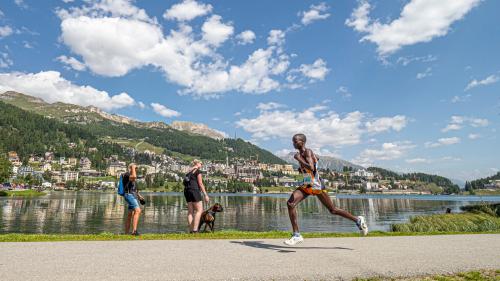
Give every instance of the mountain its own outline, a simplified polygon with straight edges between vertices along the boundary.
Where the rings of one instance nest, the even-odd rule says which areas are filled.
[[[208,126],[204,124],[194,123],[183,121],[175,121],[171,123],[171,127],[175,129],[205,136],[218,140],[226,138],[226,135],[223,133],[214,129],[209,128]]]
[[[363,169],[363,167],[352,163],[348,161],[328,156],[317,156],[321,159],[320,160],[318,164],[320,169],[327,169],[339,171],[342,171],[344,167],[352,167],[354,170]],[[291,152],[283,157],[279,157],[288,163],[295,165],[297,165],[297,161],[294,158],[294,156],[295,152]]]
[[[262,163],[270,163],[283,164],[283,160],[269,152],[241,139],[216,139],[188,131],[178,130],[162,122],[142,122],[123,116],[107,113],[95,107],[83,107],[71,104],[59,103],[50,104],[40,99],[14,92],[7,92],[0,95],[0,100],[16,107],[21,111],[25,110],[67,124],[75,125],[100,139],[126,139],[146,142],[157,147],[163,148],[167,154],[180,154],[210,160],[224,161],[226,157],[247,159],[251,157],[257,157]],[[201,126],[193,126],[199,128]]]
[[[34,113],[22,110],[14,106],[4,103],[0,101],[0,146],[0,151],[16,151],[23,161],[32,154],[41,155],[48,151],[53,152],[55,157],[87,157],[92,161],[92,165],[99,169],[105,169],[105,158],[114,155],[119,155],[122,159],[131,160],[124,152],[123,148],[116,144],[100,141],[98,137],[88,130],[77,125],[70,124],[66,124],[54,119],[50,119]]]

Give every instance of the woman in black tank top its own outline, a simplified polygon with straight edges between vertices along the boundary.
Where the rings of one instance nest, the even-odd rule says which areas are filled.
[[[187,202],[188,208],[188,223],[189,229],[191,233],[197,233],[202,211],[203,213],[203,207],[202,198],[207,203],[209,202],[209,198],[202,180],[202,175],[200,170],[202,166],[202,161],[195,159],[192,163],[192,167],[190,171],[186,176],[184,183],[185,184],[184,195]]]

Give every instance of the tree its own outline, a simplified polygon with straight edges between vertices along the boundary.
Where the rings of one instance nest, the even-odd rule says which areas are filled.
[[[12,169],[11,164],[4,153],[0,151],[0,184],[9,180],[9,177],[10,179]]]

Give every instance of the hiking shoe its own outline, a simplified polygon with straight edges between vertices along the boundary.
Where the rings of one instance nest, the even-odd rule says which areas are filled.
[[[301,243],[305,240],[304,239],[301,235],[292,235],[290,239],[284,241],[284,244],[289,246],[293,246],[297,244]]]
[[[356,224],[360,231],[360,233],[362,236],[366,236],[368,233],[368,226],[367,226],[365,218],[362,216],[358,216],[357,219]]]

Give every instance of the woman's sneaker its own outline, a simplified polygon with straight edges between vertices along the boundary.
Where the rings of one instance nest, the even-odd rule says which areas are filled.
[[[305,240],[304,239],[300,234],[298,235],[292,235],[290,239],[284,241],[284,244],[289,246],[293,246],[297,244],[301,243]]]
[[[361,235],[366,236],[368,233],[368,226],[367,226],[365,218],[362,216],[358,216],[357,219],[356,224],[358,227],[360,231]]]

